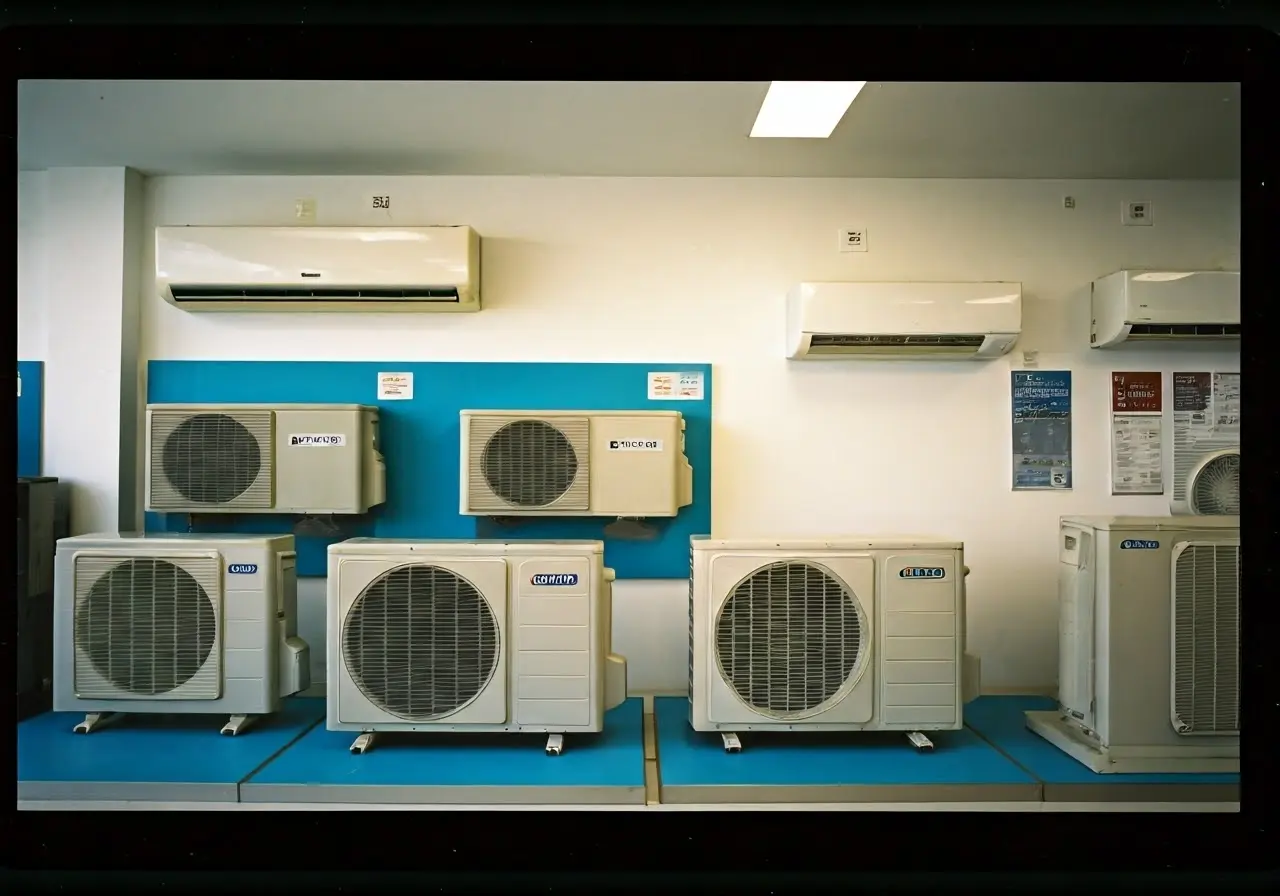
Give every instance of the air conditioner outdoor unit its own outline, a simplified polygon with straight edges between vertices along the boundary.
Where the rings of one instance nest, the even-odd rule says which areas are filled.
[[[1238,447],[1208,452],[1194,459],[1184,476],[1179,468],[1184,466],[1183,459],[1175,457],[1175,479],[1170,509],[1172,515],[1239,515],[1241,491],[1240,478],[1240,453]]]
[[[1059,710],[1027,712],[1027,727],[1097,773],[1239,772],[1240,604],[1239,516],[1195,517],[1066,517],[1061,520],[1059,540]]]
[[[787,296],[787,358],[801,360],[924,360],[990,359],[1008,353],[1018,339],[1022,326],[1022,284],[1014,282],[851,282],[799,283]]]
[[[350,749],[363,754],[372,744],[375,731],[548,732],[547,753],[559,754],[565,733],[601,732],[605,711],[622,703],[626,696],[626,660],[611,651],[611,596],[613,571],[604,566],[602,541],[422,541],[355,538],[329,547],[327,729],[362,732]]]
[[[1098,349],[1114,347],[1130,341],[1211,340],[1238,340],[1240,336],[1240,273],[1223,271],[1189,272],[1131,271],[1118,272],[1092,282],[1090,347]]]
[[[727,540],[692,538],[689,621],[690,724],[697,731],[719,731],[729,752],[741,749],[737,731],[903,731],[918,749],[932,748],[924,731],[961,729],[965,688],[965,603],[963,547],[960,543],[910,538],[795,541]]]
[[[232,716],[221,733],[238,734],[259,715],[279,711],[282,699],[309,687],[309,647],[297,634],[294,536],[97,534],[61,539],[56,552],[54,640],[54,710],[88,713],[75,730],[86,734],[117,713],[218,713]]]
[[[146,510],[155,512],[190,513],[362,514],[385,501],[385,471],[378,434],[379,411],[374,406],[302,404],[151,404],[147,406]]]
[[[468,226],[409,227],[241,227],[181,226],[156,228],[155,256],[157,289],[164,301],[187,311],[289,312],[296,311],[394,312],[480,311],[480,237]]]
[[[634,518],[675,517],[680,508],[692,503],[692,471],[684,451],[684,419],[678,411],[564,411],[462,410],[461,415],[461,514],[488,516],[609,516]]]

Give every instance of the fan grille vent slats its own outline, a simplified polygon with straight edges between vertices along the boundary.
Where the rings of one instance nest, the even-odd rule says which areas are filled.
[[[1174,572],[1173,653],[1173,692],[1174,714],[1183,727],[1180,733],[1235,733],[1239,731],[1239,689],[1241,670],[1240,632],[1240,545],[1193,544],[1178,554]]]
[[[525,510],[554,507],[559,510],[587,510],[589,506],[589,419],[585,417],[558,417],[551,419],[500,417],[477,417],[470,422],[468,503],[473,511]]]
[[[735,586],[717,618],[715,634],[716,654],[721,676],[743,702],[763,714],[779,718],[810,712],[835,696],[854,673],[866,648],[866,622],[854,596],[831,574],[812,562],[776,562],[760,569]]]
[[[219,695],[219,612],[209,591],[216,591],[218,568],[216,560],[186,559],[180,564],[162,559],[76,558],[77,589],[73,637],[77,649],[76,690],[80,697],[159,697],[181,689],[183,699],[216,699]]]
[[[485,599],[471,583],[449,570],[427,565],[408,565],[393,570],[376,579],[357,597],[346,616],[342,640],[344,661],[354,683],[369,701],[388,714],[409,721],[429,721],[449,716],[467,705],[485,689],[495,672],[499,657],[499,627]]]
[[[267,508],[272,505],[273,417],[271,411],[204,412],[154,411],[151,420],[151,469],[152,505],[161,509],[198,505]]]
[[[1214,458],[1206,464],[1190,485],[1189,504],[1194,513],[1204,515],[1240,515],[1240,458],[1238,453],[1228,453]]]

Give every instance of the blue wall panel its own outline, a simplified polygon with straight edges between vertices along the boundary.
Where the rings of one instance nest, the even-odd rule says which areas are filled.
[[[710,533],[711,365],[679,363],[607,364],[551,363],[262,362],[152,361],[148,367],[148,403],[357,403],[381,406],[380,434],[387,471],[387,502],[364,518],[342,520],[342,535],[298,537],[299,575],[325,576],[328,544],[356,536],[431,538],[592,538],[606,541],[606,561],[621,578],[686,578],[690,535]],[[679,410],[686,419],[686,453],[693,468],[694,502],[672,519],[647,521],[656,534],[649,540],[611,538],[604,531],[611,518],[526,519],[499,526],[484,518],[459,515],[459,411],[466,408],[528,410]],[[702,400],[648,400],[649,371],[697,371],[703,373],[704,387]],[[210,514],[199,518],[197,531],[288,532],[289,519],[270,515],[223,518]],[[378,401],[377,379],[379,372],[413,373],[413,399]],[[147,531],[185,531],[190,523],[185,515],[147,514]]]
[[[18,388],[17,403],[17,477],[36,477],[42,475],[43,366],[43,362],[33,361],[17,361]]]

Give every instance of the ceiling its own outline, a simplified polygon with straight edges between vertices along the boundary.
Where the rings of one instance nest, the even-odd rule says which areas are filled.
[[[768,82],[27,81],[19,82],[18,150],[20,169],[72,166],[131,166],[149,174],[420,174],[487,175],[1227,179],[1240,177],[1240,88],[1233,84],[1118,83],[869,83],[829,140],[755,140],[747,138]]]

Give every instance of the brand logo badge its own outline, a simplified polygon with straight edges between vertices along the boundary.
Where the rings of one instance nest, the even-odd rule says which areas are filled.
[[[941,579],[945,578],[945,569],[940,567],[908,567],[900,570],[899,575],[901,578],[912,579]]]
[[[255,574],[258,570],[257,564],[230,564],[227,571],[231,574]]]
[[[1126,539],[1121,542],[1120,548],[1124,550],[1152,550],[1157,549],[1161,546],[1158,541],[1133,539]]]
[[[289,443],[291,447],[340,447],[346,444],[345,434],[294,434],[289,437]]]
[[[563,574],[536,574],[532,575],[530,581],[533,586],[574,586],[578,584],[580,577],[576,574],[561,573]]]
[[[663,442],[660,440],[646,439],[613,439],[608,442],[609,451],[663,451]]]

